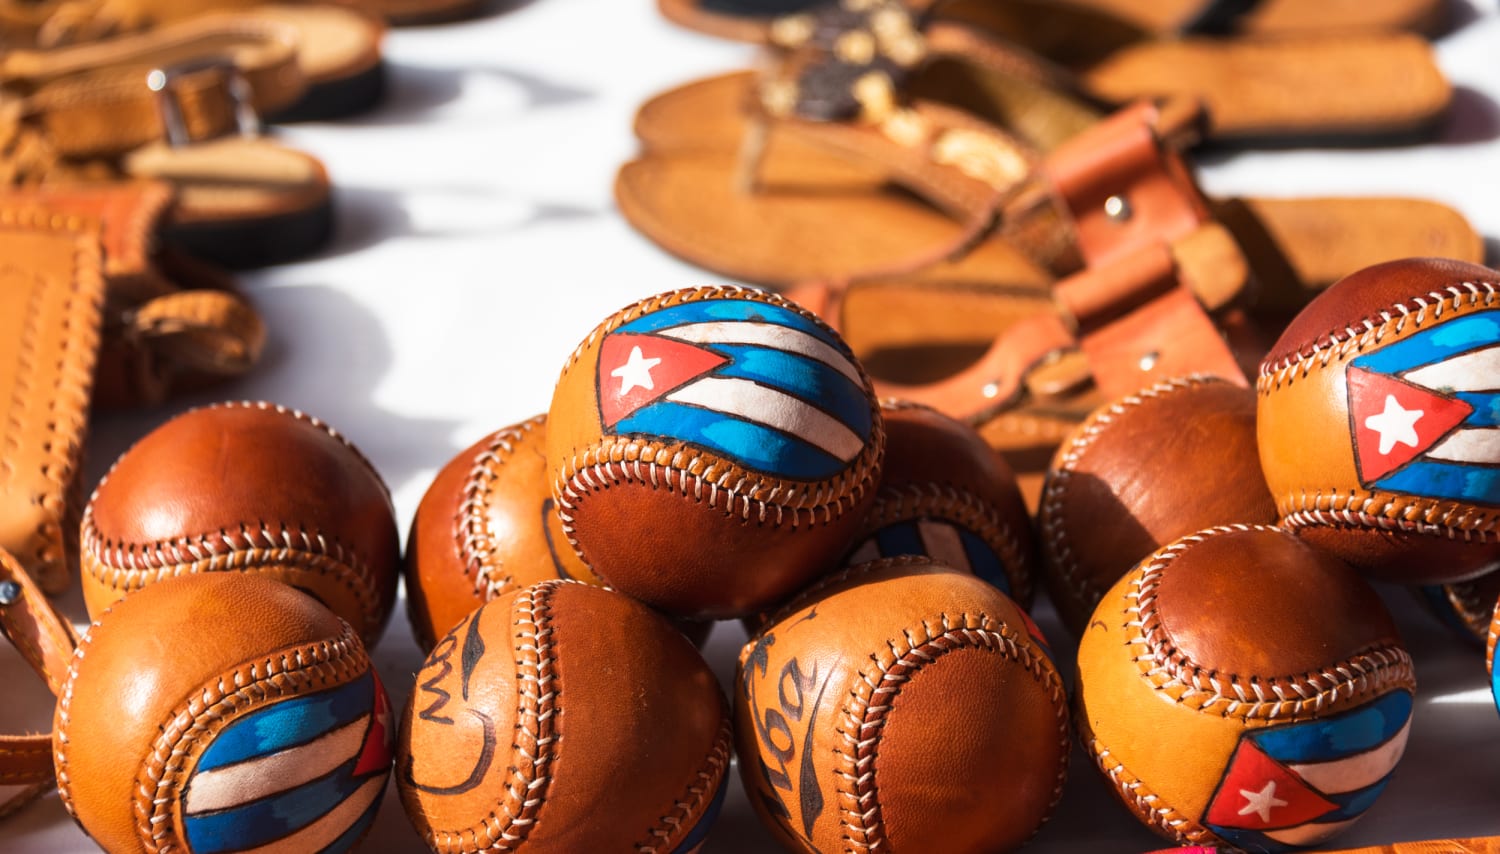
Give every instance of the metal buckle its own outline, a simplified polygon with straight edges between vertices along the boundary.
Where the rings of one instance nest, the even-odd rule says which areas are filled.
[[[146,76],[146,85],[155,97],[168,144],[173,147],[180,147],[193,141],[185,121],[181,105],[176,97],[175,86],[180,79],[188,75],[205,71],[217,71],[223,73],[227,93],[233,106],[236,132],[243,137],[255,137],[261,133],[262,123],[253,103],[253,91],[242,70],[228,58],[213,57],[151,69]]]

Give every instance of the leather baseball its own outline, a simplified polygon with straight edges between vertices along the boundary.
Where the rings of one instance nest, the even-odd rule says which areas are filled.
[[[1029,515],[1012,470],[971,427],[924,405],[896,400],[882,400],[881,409],[886,432],[886,454],[879,489],[846,564],[854,565],[885,557],[922,554],[953,568],[969,571],[1003,591],[1024,608],[1030,605],[1037,562]]]
[[[1500,569],[1466,581],[1412,588],[1428,611],[1457,636],[1473,645],[1477,649],[1483,649],[1489,636],[1493,612],[1500,597]]]
[[[838,562],[874,495],[885,444],[880,415],[869,379],[836,333],[818,318],[775,294],[728,286],[673,291],[635,303],[603,321],[571,355],[561,373],[548,416],[547,459],[564,532],[585,563],[614,587],[670,614],[696,618],[743,617],[782,599]]]
[[[1439,259],[1413,259],[1376,265],[1346,277],[1317,297],[1294,319],[1261,366],[1258,381],[1258,440],[1262,465],[1284,527],[1377,578],[1410,583],[1441,583],[1476,576],[1500,561],[1500,442],[1497,435],[1496,371],[1500,361],[1500,272],[1475,265]]]
[[[1048,471],[1037,516],[1046,587],[1064,625],[1077,637],[1105,591],[1140,560],[1175,539],[1213,525],[1240,523],[1276,523],[1276,509],[1262,477],[1255,442],[1255,392],[1216,377],[1198,375],[1167,380],[1094,410],[1057,449]]]
[[[254,572],[282,581],[312,595],[356,628],[367,646],[378,638],[393,607],[399,572],[399,542],[391,499],[377,471],[346,439],[316,418],[271,403],[226,403],[187,412],[154,429],[120,457],[89,499],[82,523],[82,587],[89,614],[96,615],[119,598],[167,577],[217,571]]]
[[[112,605],[86,632],[55,710],[53,746],[59,787],[65,807],[100,846],[113,853],[176,851],[204,854],[266,848],[291,852],[348,851],[366,833],[374,817],[389,776],[393,722],[384,692],[356,631],[311,597],[261,575],[215,572],[162,580]]]
[[[552,501],[544,456],[546,416],[541,416],[495,431],[455,456],[440,470],[417,508],[408,540],[404,564],[408,615],[416,638],[425,653],[433,648],[437,638],[482,604],[506,592],[551,578],[572,578],[598,584],[603,583],[580,560],[566,540]]]
[[[989,852],[1020,846],[1043,823],[1061,794],[1069,749],[1067,701],[1060,678],[1036,630],[1019,606],[985,581],[921,557],[899,557],[859,565],[827,577],[785,606],[741,650],[735,690],[736,736],[742,783],[756,812],[785,848],[792,851]]]
[[[1500,646],[1500,601],[1497,602],[1488,633],[1486,644],[1486,663],[1492,682],[1492,696],[1499,710],[1500,708],[1500,668],[1496,667],[1497,646]]]
[[[688,641],[656,613],[619,593],[573,581],[551,580],[512,591],[475,610],[441,639],[420,670],[397,741],[396,778],[406,812],[428,846],[441,854],[494,850],[558,852],[621,851],[695,852],[701,845],[722,801],[731,745],[727,706],[712,673]]]
[[[1275,527],[1238,525],[1213,528],[1180,539],[1155,552],[1113,586],[1099,604],[1079,644],[1076,721],[1083,744],[1122,802],[1146,825],[1176,842],[1263,851],[1318,845],[1359,817],[1378,795],[1405,747],[1413,701],[1412,663],[1378,594],[1348,565]]]

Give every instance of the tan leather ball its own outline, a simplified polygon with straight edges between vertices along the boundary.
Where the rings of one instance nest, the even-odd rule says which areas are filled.
[[[396,778],[406,812],[429,848],[442,854],[488,850],[556,852],[629,851],[696,852],[721,804],[731,747],[727,705],[711,672],[689,642],[660,616],[622,594],[574,581],[551,580],[509,592],[477,609],[441,639],[419,671],[397,741]]]
[[[693,618],[724,618],[747,615],[781,600],[839,561],[875,492],[884,446],[880,415],[869,379],[836,333],[814,315],[779,297],[760,291],[728,286],[671,291],[636,303],[607,318],[576,349],[562,370],[548,415],[547,459],[564,530],[583,561],[612,586],[670,614]]]
[[[1495,379],[1500,360],[1500,272],[1476,265],[1440,259],[1411,259],[1372,266],[1344,278],[1316,298],[1293,320],[1261,366],[1258,381],[1258,440],[1262,465],[1284,527],[1377,578],[1408,583],[1442,583],[1477,576],[1500,561],[1500,438],[1500,404]]]
[[[1170,541],[1210,526],[1237,523],[1276,523],[1276,510],[1261,473],[1255,438],[1255,392],[1217,377],[1196,375],[1167,380],[1096,409],[1059,447],[1048,470],[1037,519],[1047,590],[1064,625],[1076,636],[1081,634],[1099,599],[1134,564]]]
[[[955,569],[968,571],[1000,589],[1024,608],[1030,605],[1038,562],[1029,516],[1012,470],[971,427],[922,404],[883,399],[881,409],[886,431],[886,456],[879,489],[846,564],[854,565],[885,557],[923,554]]]
[[[1146,825],[1180,844],[1204,844],[1263,852],[1320,844],[1359,818],[1379,794],[1406,745],[1415,687],[1410,659],[1379,596],[1351,567],[1283,531],[1269,526],[1224,526],[1189,535],[1158,550],[1116,583],[1101,600],[1080,642],[1075,703],[1077,730],[1086,749],[1122,803]]]
[[[430,651],[438,638],[483,603],[512,590],[551,578],[572,578],[602,585],[602,581],[582,563],[566,540],[550,494],[550,483],[543,457],[547,417],[541,416],[495,431],[455,456],[438,472],[419,505],[412,524],[403,564],[408,616],[423,652]]]
[[[114,853],[174,851],[211,854],[273,847],[288,852],[348,851],[371,826],[388,778],[394,721],[383,690],[356,631],[312,598],[283,584],[254,574],[205,573],[163,580],[109,607],[85,634],[59,698],[54,723],[54,758],[63,804],[101,848]]]
[[[88,502],[82,523],[82,590],[91,616],[120,598],[167,577],[208,572],[250,572],[283,581],[308,593],[353,625],[368,646],[377,640],[392,610],[399,574],[399,542],[390,495],[376,470],[345,438],[314,417],[270,403],[223,403],[181,414],[147,434],[117,460]]]
[[[735,695],[736,734],[741,777],[751,804],[782,845],[790,851],[991,852],[1018,847],[1043,823],[1061,794],[1070,742],[1065,688],[1033,625],[1015,602],[981,579],[920,557],[900,557],[859,565],[824,579],[784,607],[740,652]]]

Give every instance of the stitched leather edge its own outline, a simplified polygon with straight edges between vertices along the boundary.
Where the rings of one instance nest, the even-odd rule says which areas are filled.
[[[514,578],[494,556],[495,544],[489,530],[487,512],[490,506],[493,486],[501,476],[505,465],[514,452],[515,447],[546,421],[545,414],[494,432],[487,438],[485,448],[472,459],[469,473],[462,486],[461,500],[452,520],[452,532],[456,551],[467,575],[471,577],[476,592],[483,601],[489,601],[512,587]]]
[[[271,700],[300,695],[306,690],[344,684],[371,670],[372,664],[352,627],[345,623],[339,637],[276,652],[228,671],[204,685],[165,719],[158,736],[137,777],[132,806],[137,820],[137,833],[146,851],[152,854],[188,850],[174,819],[179,797],[192,765],[182,759],[193,755],[200,744],[208,743],[243,711]]]
[[[1450,501],[1414,498],[1367,490],[1326,488],[1277,499],[1278,511],[1283,516],[1282,525],[1291,530],[1308,527],[1327,527],[1357,529],[1376,529],[1391,532],[1413,533],[1479,543],[1489,543],[1500,539],[1500,515]]]
[[[1220,381],[1216,376],[1196,373],[1160,382],[1092,413],[1059,451],[1055,462],[1048,472],[1039,503],[1038,526],[1046,568],[1074,601],[1090,612],[1107,591],[1108,585],[1101,589],[1096,580],[1080,575],[1078,558],[1073,549],[1067,516],[1063,511],[1072,476],[1100,435],[1130,410],[1185,390]]]
[[[1161,797],[1128,771],[1122,763],[1114,759],[1109,749],[1090,732],[1082,733],[1085,748],[1090,757],[1115,787],[1117,796],[1142,820],[1179,844],[1196,844],[1202,842],[1218,842],[1217,837],[1201,825],[1163,803]]]
[[[643,841],[636,842],[634,848],[637,854],[667,854],[674,851],[683,835],[691,832],[703,816],[703,808],[715,795],[727,771],[733,737],[728,706],[720,693],[721,722],[718,734],[703,768],[698,771],[683,795],[676,800],[670,813],[662,817],[646,835]]]
[[[1288,722],[1319,713],[1342,697],[1345,703],[1390,689],[1415,690],[1412,661],[1406,650],[1396,644],[1371,645],[1318,671],[1275,675],[1225,673],[1196,661],[1175,646],[1162,625],[1155,596],[1163,572],[1183,551],[1217,536],[1254,531],[1286,533],[1274,526],[1237,524],[1210,528],[1180,539],[1156,552],[1128,575],[1126,641],[1143,680],[1158,694],[1179,705],[1233,719]]]
[[[560,710],[560,689],[554,685],[556,664],[551,622],[551,598],[558,586],[583,582],[551,580],[523,588],[511,603],[511,620],[517,669],[517,717],[509,761],[511,775],[499,806],[474,825],[456,830],[428,830],[423,837],[428,846],[441,854],[473,854],[477,852],[510,851],[524,842],[545,799],[551,778],[550,768],[558,749],[553,716]]]
[[[834,773],[844,829],[844,844],[852,851],[874,851],[888,845],[878,795],[875,764],[886,719],[903,686],[923,667],[952,652],[968,649],[1000,654],[1021,664],[1034,679],[1050,690],[1057,719],[1061,761],[1052,794],[1044,814],[1049,816],[1063,793],[1070,744],[1068,704],[1060,676],[1048,658],[1033,652],[1031,636],[1024,630],[1017,635],[1014,628],[985,614],[959,614],[956,619],[945,612],[905,630],[901,637],[887,640],[888,649],[872,652],[872,664],[858,673],[838,731],[840,738],[834,749],[837,757]],[[941,626],[942,632],[933,633],[934,622]]]

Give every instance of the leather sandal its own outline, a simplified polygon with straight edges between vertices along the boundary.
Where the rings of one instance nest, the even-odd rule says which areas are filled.
[[[1346,33],[1295,38],[1140,38],[1096,26],[1037,26],[1024,11],[1054,14],[1067,4],[988,0],[939,0],[922,4],[897,0],[841,0],[767,23],[762,38],[778,52],[818,49],[839,60],[836,74],[859,75],[885,64],[911,79],[905,84],[931,94],[954,88],[979,91],[988,103],[999,97],[1028,98],[1027,108],[1070,99],[1076,108],[1117,107],[1132,100],[1177,97],[1202,101],[1208,117],[1207,132],[1214,140],[1261,144],[1364,143],[1415,140],[1436,126],[1451,99],[1451,89],[1425,40],[1408,32]],[[1045,93],[1026,92],[1028,84],[1053,90]]]
[[[46,79],[27,93],[0,99],[0,186],[95,183],[135,178],[164,180],[174,185],[175,201],[168,211],[163,237],[191,254],[230,267],[246,267],[285,262],[309,254],[325,244],[332,231],[331,188],[325,168],[316,158],[257,135],[259,124],[253,95],[236,65],[227,62],[186,68],[157,69],[134,80],[106,74],[112,85],[95,85],[90,73]]]
[[[0,548],[0,633],[12,643],[54,696],[62,692],[79,638],[72,625],[56,611],[37,585],[14,556]],[[4,818],[35,798],[56,787],[51,733],[0,736],[0,818]]]
[[[1034,29],[1073,30],[1091,26],[1132,31],[1142,36],[1169,38],[1198,35],[1248,35],[1278,37],[1373,31],[1403,30],[1431,34],[1441,29],[1446,19],[1446,5],[1438,0],[1322,0],[1316,4],[1300,0],[1009,0],[1016,8],[1009,13],[1029,21]],[[810,11],[823,0],[657,0],[663,16],[684,27],[720,37],[758,43],[766,40],[769,21],[791,14]],[[930,0],[913,0],[908,5],[919,9],[931,4]]]
[[[918,102],[875,122],[826,122],[791,117],[770,122],[747,171],[744,154],[686,150],[651,151],[620,169],[615,193],[621,211],[640,231],[672,253],[722,275],[778,287],[808,280],[902,273],[976,285],[1043,288],[1047,281],[1109,258],[1098,245],[1213,219],[1230,230],[1249,259],[1261,292],[1260,305],[1293,312],[1318,290],[1356,269],[1393,257],[1440,254],[1479,260],[1483,242],[1460,213],[1432,201],[1397,198],[1208,199],[1197,190],[1172,138],[1194,132],[1191,119],[1142,104],[1094,123],[1045,155],[968,113],[934,102]]]
[[[224,11],[182,10],[174,8],[146,8],[92,0],[55,1],[21,5],[31,11],[17,22],[13,5],[0,3],[0,37],[24,48],[11,48],[0,61],[0,86],[23,95],[55,79],[88,75],[92,84],[137,88],[143,76],[157,69],[181,72],[202,66],[229,63],[249,87],[250,99],[259,114],[272,121],[336,118],[363,112],[377,103],[385,87],[380,48],[384,27],[379,19],[356,9],[330,5],[268,5]]]

